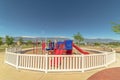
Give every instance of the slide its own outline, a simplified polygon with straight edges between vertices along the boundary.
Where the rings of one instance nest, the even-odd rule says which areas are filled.
[[[83,54],[90,54],[88,52],[84,51],[80,48],[74,44],[73,43],[73,47]]]

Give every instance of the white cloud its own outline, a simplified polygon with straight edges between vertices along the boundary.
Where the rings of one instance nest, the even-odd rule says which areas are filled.
[[[27,38],[36,38],[38,36],[22,36],[20,37]]]

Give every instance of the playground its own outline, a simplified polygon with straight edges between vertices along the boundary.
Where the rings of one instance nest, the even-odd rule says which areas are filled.
[[[116,58],[116,62],[108,66],[106,67],[108,68],[101,68],[88,71],[84,72],[85,73],[77,72],[69,72],[55,73],[51,73],[45,74],[44,72],[36,71],[27,70],[21,69],[17,69],[17,70],[13,67],[6,64],[4,64],[4,62],[5,52],[1,52],[0,55],[0,70],[1,68],[0,73],[0,79],[3,80],[19,80],[23,79],[28,80],[34,80],[32,79],[37,80],[57,80],[55,79],[60,80],[64,79],[69,80],[74,80],[72,79],[79,80],[86,80],[91,76],[96,73],[105,69],[111,68],[114,67],[119,67],[120,63],[120,55],[119,53],[115,54],[117,55]],[[118,75],[120,74],[113,74],[117,76]],[[113,73],[110,73],[106,75],[112,74]],[[110,80],[109,78],[108,80]],[[113,80],[115,80],[114,78]]]
[[[48,54],[55,55],[72,55],[77,52],[73,51],[75,50],[75,49],[79,51],[76,53],[81,52],[83,54],[89,54],[89,53],[83,50],[74,44],[72,40],[59,41],[55,40],[56,41],[52,41],[46,42],[44,39],[41,43],[41,48],[39,47],[39,43],[37,39],[35,43],[34,41],[33,48],[33,54],[42,54],[40,53],[45,54],[46,54],[47,51]],[[74,50],[73,49],[74,47]]]
[[[75,44],[74,44],[72,40],[58,41],[55,40],[55,41],[44,42],[46,41],[44,39],[42,42],[38,42],[38,41],[37,39],[34,43],[33,41],[33,48],[25,51],[25,52],[22,53],[27,54],[47,54],[45,53],[52,55],[67,55],[80,54],[78,55],[83,54],[83,55],[90,54],[97,54],[102,52],[103,51],[92,49],[84,49],[86,48],[83,49],[78,46]]]
[[[106,67],[116,61],[116,56],[115,52],[108,52],[96,50],[90,49],[84,49],[84,50],[79,47],[78,46],[74,44],[72,40],[67,40],[60,42],[52,42],[50,41],[47,45],[45,41],[42,41],[41,46],[41,48],[39,48],[37,40],[36,39],[36,44],[34,45],[32,49],[27,49],[29,50],[27,51],[32,50],[33,54],[28,54],[22,53],[28,50],[25,50],[21,51],[21,49],[11,48],[6,49],[5,63],[6,63],[12,66],[17,68],[18,69],[26,69],[30,70],[41,71],[46,73],[51,72],[70,72],[68,71],[76,72],[76,71],[80,72],[84,72],[90,70],[96,69],[97,68]],[[87,51],[92,51],[97,53],[95,54],[89,54],[91,53]],[[74,51],[77,50],[76,52]],[[39,51],[40,50],[42,51]]]

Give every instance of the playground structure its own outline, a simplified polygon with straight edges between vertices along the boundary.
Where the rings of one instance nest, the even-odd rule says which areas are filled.
[[[116,54],[113,52],[109,52],[99,51],[98,50],[99,54],[90,54],[82,49],[75,45],[72,40],[65,40],[67,41],[59,42],[49,42],[48,47],[45,45],[48,45],[44,42],[46,41],[42,41],[41,46],[42,44],[41,50],[42,48],[42,54],[21,54],[17,53],[16,55],[16,51],[12,51],[11,49],[6,49],[5,63],[6,63],[17,68],[33,70],[41,71],[50,72],[67,71],[79,71],[83,72],[89,70],[102,67],[106,67],[110,64],[116,61]],[[73,54],[73,48],[77,49],[78,50],[80,54],[74,55]],[[39,50],[35,50],[33,51],[37,51]],[[35,46],[38,47],[38,46],[39,45]],[[92,49],[87,49],[90,50]],[[37,47],[36,49],[38,49]],[[96,49],[95,51],[97,51]],[[36,41],[37,43],[37,40]]]
[[[67,55],[72,55],[73,53],[73,48],[74,48],[80,52],[81,54],[85,54],[85,55],[90,53],[83,50],[74,44],[72,40],[68,40],[55,42],[49,41],[49,43],[47,43],[43,40],[41,43],[41,50],[43,55],[44,53],[45,55],[46,51],[50,54],[57,55],[64,55],[62,54]],[[36,54],[40,53],[38,46],[38,42],[39,43],[37,38],[36,42],[33,43],[33,55],[35,53]]]

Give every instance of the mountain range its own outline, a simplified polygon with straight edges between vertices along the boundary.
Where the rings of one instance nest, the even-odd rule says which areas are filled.
[[[33,41],[34,43],[38,38],[38,41],[45,40],[52,40],[50,41],[58,40],[58,41],[71,40],[69,38],[63,37],[46,37],[48,38],[44,37],[30,37],[22,36],[23,41],[26,42],[29,40]],[[91,39],[85,38],[83,42],[92,43],[98,42],[99,43],[103,43],[116,42],[120,42],[120,40],[108,39],[100,39],[102,38]],[[15,42],[19,40],[20,37],[13,37]],[[5,41],[5,38],[3,38],[3,41]]]
[[[84,42],[95,43],[96,42],[100,43],[104,43],[115,42],[120,42],[120,40],[108,39],[103,39],[98,38],[94,39],[84,39]]]

